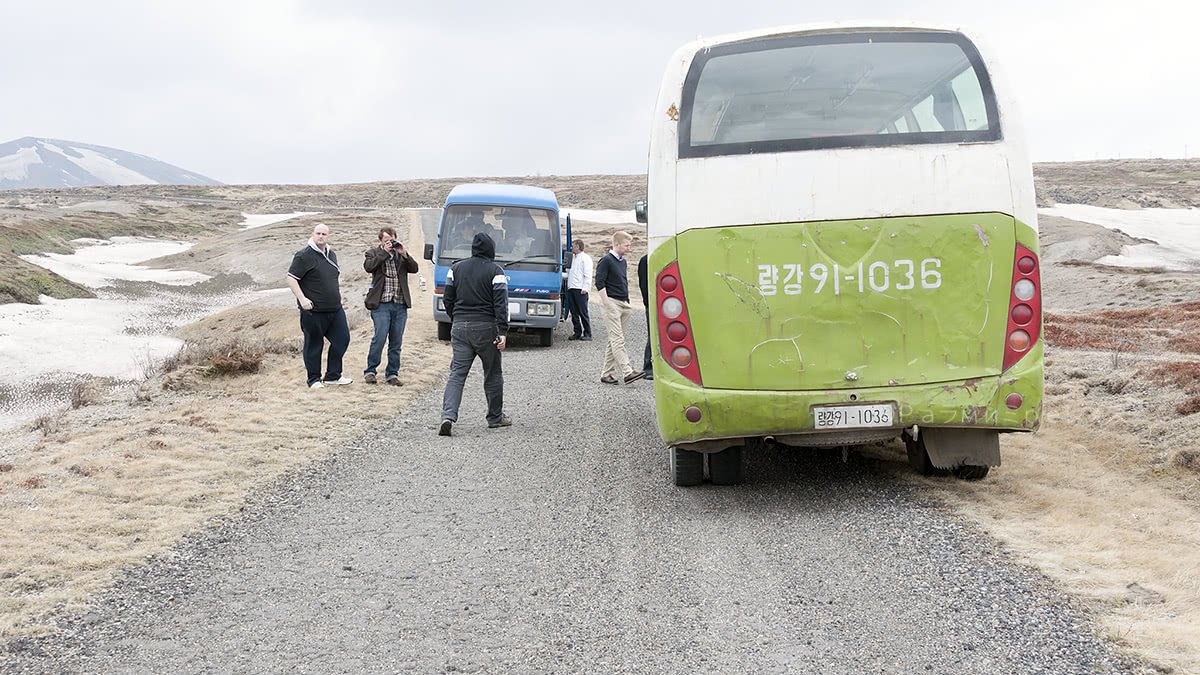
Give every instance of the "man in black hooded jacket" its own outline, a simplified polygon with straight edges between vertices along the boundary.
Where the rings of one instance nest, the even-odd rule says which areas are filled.
[[[488,405],[487,420],[489,429],[510,426],[512,420],[503,413],[503,381],[500,352],[505,349],[508,326],[508,305],[507,282],[503,268],[494,262],[496,245],[488,234],[476,233],[472,242],[472,256],[454,264],[448,272],[443,298],[446,313],[451,319],[451,344],[453,352],[449,375],[443,399],[442,418],[438,434],[450,437],[452,425],[456,422],[466,379],[476,356],[482,361],[484,372],[484,390]]]

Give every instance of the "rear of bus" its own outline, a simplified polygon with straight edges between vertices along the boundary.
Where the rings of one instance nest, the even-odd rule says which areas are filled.
[[[653,305],[656,410],[660,434],[671,449],[676,483],[693,484],[702,480],[705,455],[713,482],[739,482],[742,449],[763,438],[801,447],[844,446],[904,435],[914,468],[929,473],[947,469],[978,479],[999,462],[998,432],[1035,430],[1040,422],[1043,377],[1038,246],[1032,172],[1011,98],[972,40],[959,31],[919,28],[825,26],[733,36],[685,45],[671,61],[660,92],[651,139],[647,211]]]

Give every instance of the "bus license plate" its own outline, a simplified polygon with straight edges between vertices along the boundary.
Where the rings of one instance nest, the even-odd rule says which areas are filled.
[[[816,407],[812,408],[816,429],[835,429],[895,426],[894,404],[887,404],[870,404],[846,406]]]

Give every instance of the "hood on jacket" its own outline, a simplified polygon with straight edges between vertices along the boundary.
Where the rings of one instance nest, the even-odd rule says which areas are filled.
[[[494,260],[495,256],[495,243],[489,235],[483,232],[475,234],[472,243],[472,256],[485,258],[489,260]]]

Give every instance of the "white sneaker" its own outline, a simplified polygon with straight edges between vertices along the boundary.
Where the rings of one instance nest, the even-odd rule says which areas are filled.
[[[312,389],[324,388],[325,385],[320,381],[315,381],[309,385],[309,388]]]
[[[353,379],[342,377],[338,380],[334,381],[325,381],[325,385],[348,385],[352,383]]]

